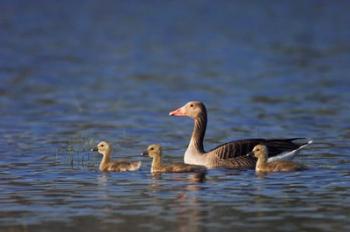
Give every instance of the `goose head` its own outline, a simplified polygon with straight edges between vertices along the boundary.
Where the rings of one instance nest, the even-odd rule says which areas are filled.
[[[143,156],[148,156],[152,158],[159,157],[161,156],[161,146],[158,144],[153,144],[148,146],[147,150],[142,153]]]
[[[206,114],[206,109],[203,103],[199,101],[190,101],[183,106],[169,113],[170,116],[186,116],[195,119],[203,115],[204,114]]]
[[[107,142],[105,141],[101,141],[96,147],[91,150],[94,151],[95,151],[103,155],[110,153],[112,148],[111,149],[111,145]]]

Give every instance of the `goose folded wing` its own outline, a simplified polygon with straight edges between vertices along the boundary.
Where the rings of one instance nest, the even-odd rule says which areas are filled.
[[[286,151],[290,151],[298,148],[307,143],[297,143],[293,141],[298,140],[303,138],[278,139],[263,139],[258,138],[254,139],[249,139],[232,141],[219,146],[215,148],[207,153],[214,153],[220,159],[228,159],[246,155],[248,153],[258,144],[262,144],[266,145],[269,151],[269,157],[275,156],[281,153]]]

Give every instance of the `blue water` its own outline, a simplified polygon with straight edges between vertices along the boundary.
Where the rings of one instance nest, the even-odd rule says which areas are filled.
[[[346,231],[350,229],[350,128],[349,124],[350,74],[350,1],[116,1],[24,1],[1,0],[0,7],[0,231],[7,231],[122,231],[266,231]],[[291,173],[275,173],[264,176],[256,175],[254,171],[210,170],[204,183],[194,182],[188,174],[168,174],[154,178],[149,172],[150,160],[138,156],[150,143],[161,143],[164,148],[165,162],[181,161],[191,133],[193,123],[190,119],[169,117],[167,113],[190,100],[202,100],[206,105],[210,114],[205,143],[206,150],[233,139],[256,137],[309,137],[315,142],[295,159],[310,167],[308,171]],[[113,158],[126,158],[143,161],[142,170],[131,173],[102,173],[97,170],[100,156],[89,151],[101,139],[110,141],[114,149]]]

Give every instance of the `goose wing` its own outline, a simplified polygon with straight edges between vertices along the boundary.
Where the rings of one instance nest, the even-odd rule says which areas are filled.
[[[217,162],[217,167],[229,168],[238,169],[254,169],[256,165],[256,159],[253,157],[241,156],[239,156],[237,157],[225,159],[219,159]]]
[[[299,143],[295,142],[295,140],[305,139],[301,138],[277,139],[267,139],[256,138],[252,139],[248,139],[232,141],[221,145],[215,148],[207,153],[214,153],[220,159],[228,159],[246,155],[248,153],[258,144],[262,144],[266,145],[269,151],[269,157],[272,157],[284,152],[293,150],[297,149],[303,145],[307,144],[307,142]]]

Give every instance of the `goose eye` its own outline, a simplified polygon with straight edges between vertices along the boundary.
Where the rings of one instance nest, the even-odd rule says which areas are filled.
[[[153,146],[151,149],[150,147],[150,150],[154,150]]]
[[[191,104],[190,103],[190,107],[193,107],[195,105]]]
[[[104,144],[99,145],[102,147],[104,147]]]

